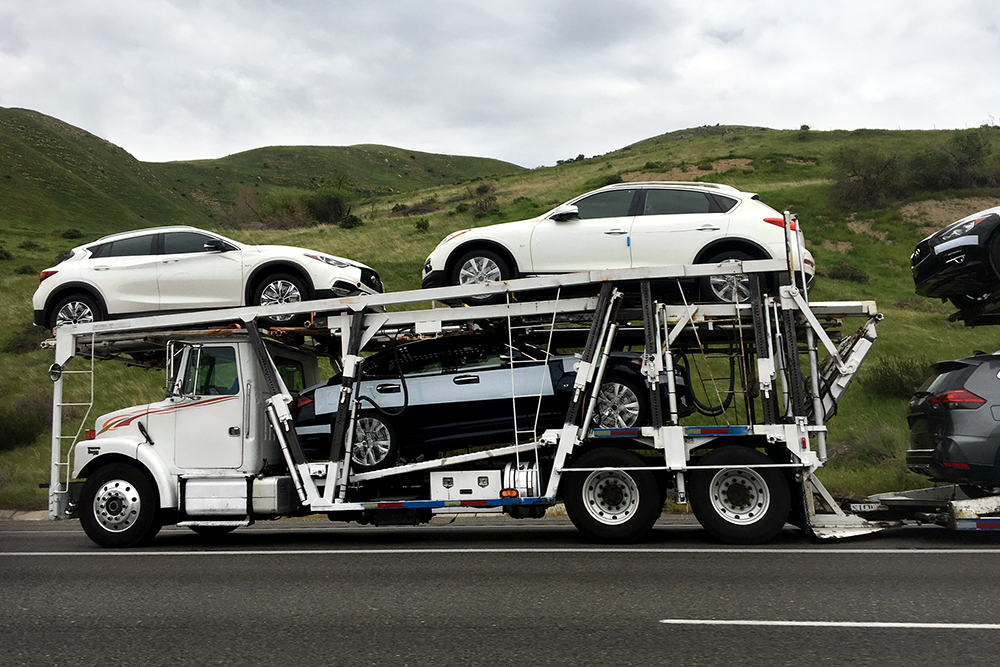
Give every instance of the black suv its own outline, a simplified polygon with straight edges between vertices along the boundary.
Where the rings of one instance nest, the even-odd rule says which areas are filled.
[[[989,354],[978,352],[971,357],[937,363],[932,366],[933,374],[913,396],[909,404],[908,418],[910,442],[906,460],[909,469],[938,482],[955,483],[985,489],[1000,487],[1000,353]]]

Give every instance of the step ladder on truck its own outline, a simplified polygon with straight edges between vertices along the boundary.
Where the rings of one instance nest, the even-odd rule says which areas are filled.
[[[165,524],[185,525],[200,533],[221,533],[268,518],[321,514],[339,520],[385,525],[422,523],[441,513],[504,512],[516,518],[539,517],[559,502],[586,538],[607,542],[633,542],[648,534],[668,498],[691,505],[699,521],[715,538],[735,544],[769,541],[789,521],[819,537],[856,535],[883,529],[891,522],[865,519],[843,510],[814,475],[826,459],[826,425],[874,342],[880,316],[873,301],[810,303],[787,259],[601,271],[270,306],[209,311],[58,327],[50,376],[54,383],[50,515],[54,518],[79,517],[87,534],[101,546],[132,546],[149,540]],[[405,337],[442,337],[479,328],[514,333],[570,340],[580,350],[564,424],[500,446],[469,448],[375,470],[355,471],[351,459],[361,403],[358,390],[367,352]],[[74,357],[89,361],[93,387],[95,360],[118,359],[130,364],[164,368],[169,379],[167,399],[98,417],[93,431],[63,437],[63,384],[75,370]],[[305,384],[318,382],[316,353],[332,350],[343,371],[328,455],[306,457],[292,419],[290,378]],[[648,421],[629,428],[592,428],[598,395],[611,353],[626,343],[640,348]],[[684,286],[710,275],[728,275],[747,282],[751,299],[743,303],[693,303],[685,297]],[[392,309],[427,302],[456,303],[499,294],[503,303],[456,308]],[[280,329],[259,324],[282,314],[308,319],[307,326]],[[858,330],[835,343],[831,332],[849,318],[861,320]],[[679,408],[689,390],[701,414],[687,421]],[[678,368],[692,378],[679,387]]]

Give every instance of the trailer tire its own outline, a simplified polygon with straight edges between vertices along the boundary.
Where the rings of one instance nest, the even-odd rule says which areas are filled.
[[[141,470],[128,463],[113,463],[98,469],[88,477],[81,490],[80,503],[80,519],[82,527],[89,538],[101,547],[132,547],[148,542],[158,533],[161,526],[159,515],[159,495],[154,483]]]
[[[566,475],[564,501],[567,513],[574,524],[588,540],[607,543],[631,543],[640,540],[649,533],[662,510],[664,500],[655,476],[648,470],[598,470],[590,472],[570,472]],[[580,457],[573,465],[579,468],[631,468],[646,465],[642,459],[630,451],[610,447],[592,450]]]
[[[790,506],[790,488],[780,469],[740,467],[775,463],[770,458],[753,448],[742,446],[723,446],[705,455],[698,463],[703,466],[730,466],[721,469],[693,470],[690,475],[691,502],[693,511],[701,524],[708,532],[721,541],[733,544],[757,544],[769,541],[781,530],[789,518]]]

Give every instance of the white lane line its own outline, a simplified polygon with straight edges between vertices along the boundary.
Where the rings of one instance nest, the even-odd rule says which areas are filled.
[[[813,627],[854,628],[885,629],[947,629],[1000,630],[1000,624],[952,623],[887,622],[798,621],[737,620],[693,619],[665,619],[658,622],[662,624],[677,625],[741,626]]]
[[[44,551],[34,552],[22,551],[0,552],[0,556],[16,557],[95,556],[110,557],[133,556],[217,556],[368,555],[453,554],[587,554],[600,553],[623,554],[737,554],[744,556],[757,554],[774,555],[788,554],[797,555],[828,555],[837,554],[860,555],[980,555],[1000,555],[1000,549],[991,548],[975,549],[833,549],[829,548],[807,549],[672,548],[559,547],[551,548],[471,548],[362,548],[340,549],[273,549],[203,550],[137,551],[132,549],[81,551]]]

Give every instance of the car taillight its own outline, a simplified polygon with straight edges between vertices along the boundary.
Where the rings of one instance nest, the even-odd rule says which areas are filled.
[[[937,394],[928,400],[931,405],[954,409],[974,409],[987,402],[985,399],[967,390],[962,389],[960,390],[950,390]]]
[[[51,276],[56,274],[58,272],[55,270],[45,270],[40,273],[40,283],[46,279]]]
[[[311,398],[303,396],[299,396],[292,402],[291,407],[291,411],[297,410],[314,402],[315,401]]]
[[[784,218],[765,218],[764,221],[770,224],[780,227],[785,228],[785,222]],[[790,229],[793,231],[797,231],[797,223],[793,219],[790,223]]]

